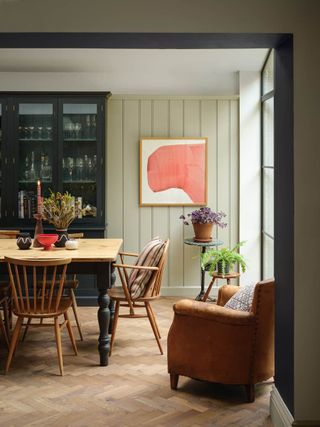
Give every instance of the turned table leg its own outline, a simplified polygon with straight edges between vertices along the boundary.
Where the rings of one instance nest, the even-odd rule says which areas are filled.
[[[100,356],[100,366],[108,366],[108,357],[110,349],[109,329],[110,317],[110,308],[109,310],[110,299],[107,292],[111,284],[111,263],[101,263],[98,268],[97,281],[97,285],[99,294],[98,299],[98,306],[99,304],[98,315],[99,331],[98,348]]]
[[[113,323],[114,319],[115,307],[115,302],[112,300],[110,300],[109,306],[110,312],[110,316],[109,329],[108,330],[109,334],[112,334]],[[116,280],[116,276],[114,264],[113,262],[111,265],[111,281],[110,286],[111,288],[114,287]]]

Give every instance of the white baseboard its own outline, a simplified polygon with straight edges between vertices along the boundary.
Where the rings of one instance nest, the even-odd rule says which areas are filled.
[[[285,404],[280,394],[275,386],[273,386],[271,391],[270,402],[270,412],[272,421],[275,427],[292,427],[294,419],[289,410]]]
[[[168,296],[186,298],[191,298],[193,299],[199,294],[200,290],[200,286],[193,286],[185,287],[181,286],[173,287],[168,286],[166,287],[161,287],[161,296]],[[210,293],[210,297],[212,298],[216,298],[218,294],[218,287],[213,287]],[[120,288],[122,286],[118,285],[116,285]]]
[[[200,287],[198,286],[190,287],[162,287],[161,290],[161,296],[172,296],[190,298],[194,299],[199,293],[200,291]],[[213,288],[210,293],[210,297],[217,297],[218,291],[216,288]]]

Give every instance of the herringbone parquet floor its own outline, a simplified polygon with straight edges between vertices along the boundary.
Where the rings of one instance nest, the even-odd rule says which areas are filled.
[[[155,427],[176,426],[186,427],[211,426],[268,427],[272,426],[268,412],[270,383],[265,383],[256,387],[256,401],[252,404],[244,403],[244,390],[237,386],[232,387],[202,382],[181,377],[178,391],[171,391],[166,366],[166,356],[160,356],[147,319],[120,319],[113,355],[107,368],[98,367],[96,308],[81,308],[79,308],[85,336],[85,342],[78,342],[79,356],[74,356],[65,330],[63,331],[65,376],[59,377],[53,329],[30,329],[26,342],[19,344],[10,372],[7,376],[2,375],[6,354],[0,342],[0,427],[12,427],[31,426],[35,427],[54,426],[86,427],[105,426],[151,426]],[[166,337],[173,315],[172,308],[175,298],[163,298],[154,304],[162,336]],[[166,348],[165,338],[162,345]]]

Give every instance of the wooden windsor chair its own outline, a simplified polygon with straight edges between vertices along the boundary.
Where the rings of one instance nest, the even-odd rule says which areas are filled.
[[[83,334],[78,312],[78,308],[76,299],[75,295],[75,291],[79,285],[79,281],[76,276],[76,274],[74,274],[72,279],[66,279],[64,289],[65,292],[70,294],[72,301],[71,306],[76,323],[79,335],[81,341],[83,341]],[[84,233],[68,233],[69,238],[84,238]],[[23,342],[26,337],[31,321],[31,318],[27,323],[22,339]],[[39,283],[39,289],[41,289],[41,283]],[[58,283],[55,285],[58,286]]]
[[[10,345],[5,371],[6,374],[10,367],[24,319],[28,319],[28,325],[34,327],[46,327],[50,326],[54,327],[57,349],[60,373],[63,376],[63,362],[61,340],[61,329],[66,325],[75,355],[77,355],[77,348],[68,314],[68,310],[73,302],[70,295],[64,296],[64,290],[67,267],[72,259],[36,260],[24,260],[4,257],[7,263],[14,305],[13,312],[17,317],[17,321],[13,333]],[[29,320],[33,319],[53,319],[54,323],[38,323],[32,324]],[[60,324],[58,319],[63,315],[64,321]],[[41,280],[41,289],[38,293],[39,288],[38,283]]]
[[[134,253],[122,252],[119,253],[121,261],[121,264],[114,264],[118,271],[122,286],[122,288],[118,287],[112,288],[108,290],[108,294],[113,301],[115,301],[115,309],[112,333],[110,345],[110,354],[111,356],[113,347],[118,320],[119,317],[126,318],[148,318],[156,340],[161,354],[163,354],[162,346],[160,341],[161,337],[159,329],[156,321],[156,317],[152,308],[151,302],[159,298],[163,273],[169,245],[169,239],[164,242],[165,244],[164,250],[157,266],[152,266],[132,264],[125,264],[124,259],[126,256],[139,258],[139,254]],[[146,286],[144,294],[137,298],[133,298],[129,289],[129,277],[128,270],[151,271],[152,273]],[[129,307],[129,314],[119,314],[120,307]],[[135,309],[145,308],[147,314],[137,314]]]
[[[9,337],[10,335],[10,331],[12,323],[12,302],[11,298],[10,285],[8,280],[6,281],[0,280],[0,308],[3,312],[4,321],[4,325],[6,332],[6,336]],[[16,239],[20,232],[19,230],[0,230],[0,239]]]

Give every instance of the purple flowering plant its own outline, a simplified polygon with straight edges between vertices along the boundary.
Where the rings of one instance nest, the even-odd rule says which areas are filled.
[[[191,223],[194,224],[202,224],[211,223],[215,224],[220,227],[223,228],[227,226],[227,223],[223,222],[223,220],[226,216],[226,214],[222,211],[215,212],[213,211],[208,207],[202,207],[186,215],[191,218]],[[178,218],[183,220],[184,225],[189,225],[189,223],[184,215],[182,215]]]

